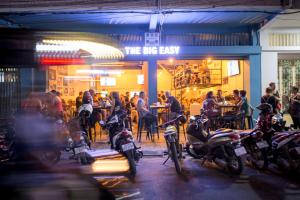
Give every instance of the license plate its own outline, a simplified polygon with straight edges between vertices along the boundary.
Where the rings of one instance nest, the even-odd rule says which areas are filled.
[[[257,142],[256,144],[259,149],[261,149],[269,147],[268,143],[265,141],[260,141],[262,142]]]
[[[124,152],[129,150],[134,149],[134,147],[133,143],[128,143],[121,146],[121,147],[123,151]]]
[[[235,153],[237,156],[241,156],[247,154],[246,149],[244,147],[241,147],[234,149]]]
[[[74,148],[75,154],[78,154],[86,151],[86,147],[85,146],[81,146],[83,147]]]
[[[297,147],[295,148],[298,154],[300,155],[300,147]]]

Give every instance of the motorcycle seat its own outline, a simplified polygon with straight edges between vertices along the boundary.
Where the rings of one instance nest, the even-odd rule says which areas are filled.
[[[249,129],[247,130],[241,130],[239,133],[240,136],[243,137],[251,134],[252,132],[253,134],[253,129]]]
[[[215,134],[224,133],[234,132],[233,131],[232,129],[222,128],[221,129],[217,129],[215,132]]]

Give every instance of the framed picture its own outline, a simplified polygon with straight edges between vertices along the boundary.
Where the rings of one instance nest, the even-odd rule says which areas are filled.
[[[57,91],[61,93],[62,93],[63,89],[62,87],[57,87]]]
[[[63,86],[68,86],[68,80],[64,78],[63,81]]]
[[[66,66],[60,66],[56,69],[58,70],[58,74],[61,75],[65,75],[63,76],[68,75],[68,67]]]
[[[74,96],[75,94],[74,88],[69,88],[69,96]]]
[[[57,80],[57,86],[60,87],[62,86],[63,82],[63,78],[62,77],[58,77]]]
[[[48,72],[49,80],[56,80],[56,70],[52,69],[49,69]]]
[[[49,87],[49,91],[56,90],[56,84],[50,84]]]
[[[68,94],[68,88],[64,88],[64,91],[63,93],[66,97]]]

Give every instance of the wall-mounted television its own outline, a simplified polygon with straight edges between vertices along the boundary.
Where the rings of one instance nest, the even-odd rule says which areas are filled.
[[[240,60],[229,60],[227,65],[228,71],[228,76],[232,76],[240,74],[239,61]]]
[[[101,77],[100,80],[100,85],[103,86],[116,86],[116,78],[112,77]]]

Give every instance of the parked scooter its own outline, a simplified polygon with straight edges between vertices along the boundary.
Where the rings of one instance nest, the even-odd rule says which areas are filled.
[[[197,159],[204,159],[203,163],[207,160],[212,161],[222,168],[228,170],[232,174],[239,175],[243,170],[243,165],[241,157],[247,153],[245,149],[241,144],[240,139],[239,133],[230,129],[220,129],[214,132],[207,132],[205,129],[208,119],[203,115],[199,116],[191,116],[189,124],[187,128],[187,137],[188,141],[186,145],[186,149],[188,154]]]
[[[136,172],[136,164],[143,155],[142,151],[137,148],[134,142],[134,138],[133,137],[132,132],[125,129],[125,123],[126,113],[122,114],[117,114],[110,117],[109,118],[106,123],[104,121],[100,121],[100,125],[105,129],[108,130],[111,144],[111,148],[123,154],[128,160],[130,168],[131,175],[135,176]]]
[[[286,132],[278,133],[274,136],[272,138],[272,161],[278,165],[279,167],[285,171],[291,172],[295,172],[299,174],[300,174],[300,134],[299,130],[294,132]]]
[[[252,163],[259,169],[266,169],[270,161],[276,164],[281,168],[288,171],[299,171],[300,166],[299,145],[300,141],[299,137],[300,133],[296,131],[286,131],[285,123],[281,114],[279,113],[275,115],[272,113],[272,109],[271,105],[263,103],[265,104],[261,104],[256,108],[261,111],[258,119],[256,128],[252,131],[251,136],[247,138],[242,136],[244,144],[251,158]],[[251,144],[253,148],[249,148]],[[253,134],[256,137],[252,137]]]
[[[73,129],[70,127],[75,125],[71,123],[66,125],[62,120],[57,120],[55,123],[56,127],[55,127],[59,135],[59,141],[61,141],[61,149],[66,151],[68,152],[72,151],[73,155],[70,157],[76,160],[81,164],[85,164],[89,163],[89,160],[86,152],[91,149],[90,148],[87,142],[89,142],[89,141],[85,132],[79,130],[75,131],[71,130]],[[73,119],[76,120],[78,119]]]

